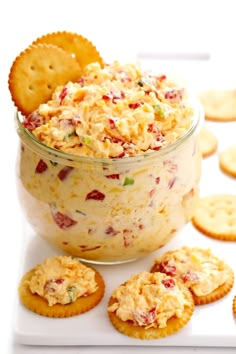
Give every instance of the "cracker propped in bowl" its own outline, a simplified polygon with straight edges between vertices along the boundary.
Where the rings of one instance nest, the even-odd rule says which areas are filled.
[[[71,54],[79,63],[82,69],[90,63],[94,62],[98,62],[102,66],[104,65],[104,61],[99,52],[93,43],[89,40],[80,34],[64,31],[55,32],[49,33],[37,38],[32,44],[37,44],[41,43],[46,44],[51,44],[59,47]]]
[[[63,85],[69,81],[74,81],[78,80],[81,74],[81,66],[68,52],[52,44],[37,44],[27,48],[16,57],[10,69],[8,84],[12,99],[15,105],[22,114],[26,116],[34,111],[39,105],[48,101],[56,87],[60,85]]]

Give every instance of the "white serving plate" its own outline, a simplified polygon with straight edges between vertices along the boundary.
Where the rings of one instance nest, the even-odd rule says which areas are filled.
[[[236,347],[236,321],[232,312],[232,304],[233,298],[236,293],[236,283],[230,292],[223,298],[211,304],[197,306],[191,319],[185,327],[175,334],[165,338],[156,340],[140,340],[131,338],[121,334],[110,324],[106,311],[107,303],[113,289],[127,279],[130,275],[143,270],[149,270],[153,263],[154,258],[169,249],[177,248],[183,245],[211,248],[213,253],[226,260],[236,273],[236,263],[235,259],[236,249],[236,242],[225,242],[212,239],[200,233],[189,223],[168,245],[145,258],[134,262],[121,265],[95,266],[103,275],[106,285],[106,291],[103,299],[97,307],[88,312],[81,315],[63,319],[57,319],[44,317],[31,312],[21,305],[16,293],[16,302],[13,329],[16,342],[27,345],[63,345],[68,346],[77,345],[102,346],[106,345],[119,346],[183,346]],[[28,270],[48,257],[61,253],[60,252],[35,235],[28,224],[24,221],[22,231],[23,235],[22,260],[20,268],[19,279]],[[218,165],[218,157],[217,153],[203,160],[201,186],[201,196],[219,193],[236,193],[236,179],[229,177],[221,172]],[[221,123],[217,122],[205,122],[218,139],[218,152],[226,147],[236,143],[236,122]]]

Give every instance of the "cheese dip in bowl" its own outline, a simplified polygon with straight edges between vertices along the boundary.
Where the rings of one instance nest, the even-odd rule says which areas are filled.
[[[70,82],[56,89],[50,101],[40,105],[38,109],[25,118],[17,112],[16,117],[17,131],[21,142],[17,162],[17,184],[19,199],[27,219],[35,232],[57,248],[90,263],[105,264],[121,263],[135,260],[153,252],[168,242],[191,218],[199,193],[199,183],[201,172],[201,154],[198,145],[198,136],[203,117],[202,108],[197,99],[191,95],[182,87],[168,79],[165,75],[154,75],[133,64],[123,65],[116,61],[101,68],[97,62],[87,66],[83,76],[75,83]]]

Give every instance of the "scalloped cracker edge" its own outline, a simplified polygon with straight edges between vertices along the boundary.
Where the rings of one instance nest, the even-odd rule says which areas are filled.
[[[52,44],[61,48],[71,54],[79,63],[82,69],[90,63],[94,62],[98,62],[102,66],[104,66],[104,62],[99,52],[95,46],[91,41],[79,34],[65,31],[60,31],[56,32],[49,33],[37,38],[32,44],[37,44],[41,43]]]

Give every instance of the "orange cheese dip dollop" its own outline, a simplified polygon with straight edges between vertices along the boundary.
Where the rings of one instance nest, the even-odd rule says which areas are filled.
[[[213,254],[210,249],[202,249],[198,247],[191,247],[183,246],[182,248],[166,252],[163,256],[156,260],[156,264],[158,265],[158,270],[181,281],[197,296],[204,296],[213,292],[217,288],[226,282],[231,276],[231,272],[228,266],[226,266],[225,262]]]
[[[154,273],[144,272],[134,275],[125,283],[114,290],[112,297],[117,301],[108,307],[108,312],[115,312],[120,319],[127,322],[129,320],[139,326],[143,326],[146,328],[154,327],[159,328],[163,328],[167,326],[167,321],[174,316],[180,318],[183,314],[188,301],[179,287],[176,280],[163,273],[156,272]]]
[[[29,282],[30,291],[37,294],[47,300],[50,307],[57,303],[62,304],[67,304],[75,301],[80,297],[89,295],[93,293],[97,290],[97,284],[95,280],[95,271],[92,269],[82,264],[78,259],[67,256],[58,256],[51,258],[47,258],[43,263],[36,265],[34,274]]]

